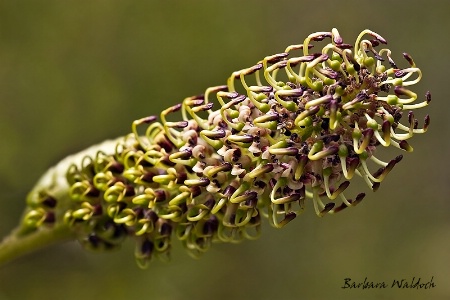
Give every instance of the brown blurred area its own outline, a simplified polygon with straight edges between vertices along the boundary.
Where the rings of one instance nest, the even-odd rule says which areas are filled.
[[[171,263],[154,261],[148,270],[142,271],[135,266],[131,240],[119,251],[103,254],[86,252],[76,243],[56,245],[0,268],[0,299],[276,299],[450,299],[450,183],[448,155],[449,151],[449,99],[443,94],[447,87],[450,21],[447,1],[256,1],[55,1],[0,1],[0,237],[4,236],[16,225],[23,209],[26,195],[42,173],[62,158],[103,140],[127,134],[134,119],[158,113],[165,107],[178,103],[185,97],[202,93],[206,87],[223,84],[232,71],[251,66],[265,56],[283,51],[288,45],[299,43],[310,33],[338,28],[345,42],[353,43],[358,33],[367,27],[387,39],[395,61],[402,61],[402,52],[410,52],[425,77],[414,89],[421,98],[429,89],[433,97],[431,105],[421,110],[432,116],[428,134],[415,136],[411,141],[415,153],[406,153],[403,160],[389,175],[376,193],[369,193],[360,205],[336,215],[318,219],[311,204],[305,213],[280,230],[265,226],[261,239],[237,244],[217,244],[199,260],[191,259],[175,240]],[[433,276],[436,287],[429,290],[401,289],[342,289],[345,277],[356,281],[387,281],[417,278],[427,281]],[[361,180],[352,184],[355,191],[368,189]],[[391,157],[400,153],[392,150]]]

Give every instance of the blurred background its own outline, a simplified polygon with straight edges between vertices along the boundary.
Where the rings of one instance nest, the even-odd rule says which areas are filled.
[[[0,235],[5,236],[18,223],[27,193],[46,170],[62,158],[103,140],[127,134],[134,119],[155,114],[189,96],[203,93],[205,87],[224,84],[231,72],[252,65],[265,56],[283,51],[287,45],[301,43],[308,34],[337,27],[346,42],[353,43],[359,32],[368,27],[388,40],[396,62],[405,68],[401,53],[409,52],[425,76],[415,90],[421,96],[429,89],[433,96],[432,104],[423,110],[431,115],[431,125],[427,135],[416,135],[411,141],[415,153],[407,154],[376,193],[369,193],[360,205],[336,215],[318,219],[311,205],[304,214],[279,231],[265,225],[261,239],[238,244],[217,244],[199,260],[190,259],[176,240],[170,264],[154,260],[148,270],[142,272],[134,263],[133,242],[126,243],[120,251],[104,254],[86,252],[76,243],[57,245],[27,256],[0,269],[0,299],[276,299],[450,299],[450,206],[449,161],[449,100],[444,92],[447,87],[450,21],[447,1],[260,1],[58,1],[11,1],[0,1]],[[345,277],[361,283],[365,277],[374,282],[419,278],[425,283],[433,277],[436,287],[430,290],[386,289],[378,290],[342,289]],[[369,191],[363,182],[356,190]]]

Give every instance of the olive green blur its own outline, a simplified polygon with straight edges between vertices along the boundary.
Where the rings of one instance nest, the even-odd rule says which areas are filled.
[[[203,93],[206,87],[224,84],[231,72],[251,66],[265,56],[281,52],[289,45],[299,43],[310,33],[338,28],[345,42],[352,43],[363,28],[371,29],[386,38],[398,67],[408,67],[401,52],[408,52],[423,73],[423,80],[413,87],[421,102],[427,90],[431,91],[432,101],[428,107],[415,111],[422,128],[425,113],[432,117],[428,133],[416,135],[408,141],[414,148],[413,154],[379,148],[389,160],[402,153],[405,157],[385,179],[376,193],[369,192],[363,181],[353,180],[349,189],[367,191],[366,197],[357,207],[319,219],[309,201],[306,211],[282,229],[270,228],[266,219],[261,239],[237,244],[215,244],[200,260],[190,259],[179,242],[173,241],[172,262],[164,263],[155,259],[148,270],[140,270],[133,259],[134,243],[128,242],[121,250],[108,253],[87,252],[76,242],[53,246],[17,260],[0,269],[0,300],[33,299],[171,299],[448,299],[450,295],[450,182],[449,162],[450,142],[449,96],[444,93],[449,85],[450,7],[446,1],[332,1],[236,1],[181,0],[173,1],[56,1],[9,0],[0,3],[0,239],[15,227],[25,206],[25,196],[44,171],[64,157],[101,141],[129,133],[132,120],[155,114],[189,96]],[[419,278],[426,283],[432,278],[437,287],[427,290],[389,288],[394,280]],[[368,281],[387,282],[387,289],[342,289],[345,278],[362,283],[366,276]]]

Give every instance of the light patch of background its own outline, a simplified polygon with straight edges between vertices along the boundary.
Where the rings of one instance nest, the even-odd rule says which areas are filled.
[[[419,96],[431,89],[434,101],[425,109],[431,116],[431,126],[428,134],[415,136],[411,141],[416,151],[405,156],[376,193],[370,193],[358,207],[322,219],[316,218],[312,207],[285,228],[278,230],[265,226],[261,239],[236,245],[217,244],[199,260],[191,260],[175,240],[171,263],[154,261],[149,270],[143,271],[135,267],[132,242],[127,243],[120,251],[104,254],[85,252],[76,242],[55,246],[21,259],[0,269],[0,299],[317,299],[448,299],[450,295],[449,140],[449,96],[445,94],[449,84],[449,22],[447,1],[235,1],[58,1],[10,1],[0,1],[0,236],[6,235],[15,225],[21,214],[26,194],[44,171],[59,160],[94,143],[128,133],[132,120],[154,114],[188,96],[202,93],[206,87],[223,84],[231,72],[252,65],[265,56],[283,51],[287,45],[301,42],[311,32],[338,28],[345,41],[352,43],[361,29],[370,28],[387,39],[397,62],[402,60],[401,52],[409,52],[423,72],[424,78],[416,88]],[[369,280],[390,282],[394,279],[420,277],[427,282],[433,275],[437,288],[425,291],[389,289],[379,290],[341,290],[345,277],[362,282],[367,275]]]

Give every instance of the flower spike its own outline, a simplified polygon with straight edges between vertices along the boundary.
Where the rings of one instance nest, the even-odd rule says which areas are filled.
[[[374,192],[401,159],[401,155],[387,162],[374,156],[380,148],[392,146],[410,152],[412,148],[407,141],[416,134],[425,133],[431,121],[427,114],[422,129],[412,110],[427,106],[432,98],[428,91],[423,102],[415,103],[419,96],[410,88],[421,80],[422,74],[410,54],[402,53],[408,66],[402,69],[392,60],[390,49],[376,49],[388,42],[376,32],[364,29],[353,44],[346,44],[336,28],[329,31],[310,34],[301,44],[288,46],[284,52],[266,57],[253,66],[232,73],[226,84],[206,89],[205,94],[186,98],[182,103],[162,110],[159,121],[153,115],[132,122],[132,133],[124,137],[95,146],[64,160],[45,174],[29,195],[20,235],[25,236],[61,226],[67,228],[86,248],[103,250],[119,247],[125,237],[135,237],[137,244],[135,254],[138,265],[145,268],[154,255],[167,260],[171,247],[172,236],[178,238],[190,254],[196,257],[208,250],[214,241],[235,242],[259,237],[263,215],[275,228],[283,227],[312,205],[318,217],[336,213],[361,202],[365,195],[361,193],[351,198],[345,197],[352,178],[360,176]],[[319,40],[327,44],[317,52],[313,47]],[[370,170],[368,160],[378,166],[378,170]],[[178,121],[167,121],[176,115],[180,115]],[[215,97],[219,104],[217,108],[211,100]],[[406,109],[407,120],[401,120]]]

